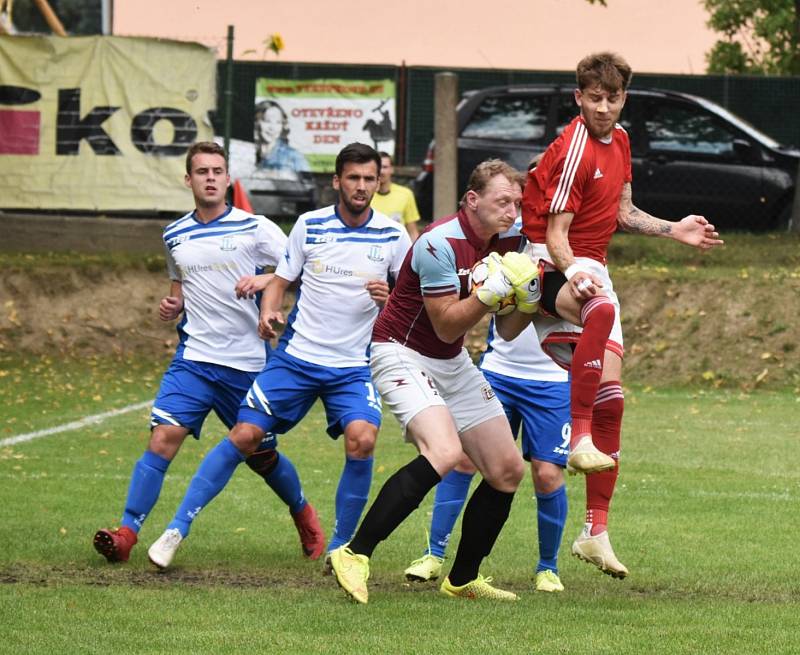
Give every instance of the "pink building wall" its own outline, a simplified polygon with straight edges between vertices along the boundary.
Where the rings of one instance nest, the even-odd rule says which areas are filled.
[[[141,35],[197,41],[216,48],[220,57],[224,57],[227,24],[235,25],[235,59],[262,59],[264,38],[273,33],[281,34],[286,46],[278,59],[286,61],[397,64],[465,67],[570,70],[585,53],[613,49],[627,58],[636,72],[702,74],[707,69],[704,56],[717,38],[705,25],[708,17],[699,0],[607,0],[607,8],[583,0],[387,0],[368,3],[352,3],[317,0],[131,0],[114,0],[113,33],[119,35]],[[257,50],[257,54],[243,55],[247,49]],[[265,58],[276,59],[270,51]]]

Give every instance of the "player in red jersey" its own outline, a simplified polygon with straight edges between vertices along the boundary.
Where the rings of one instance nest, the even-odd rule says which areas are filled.
[[[519,231],[505,239],[519,213],[523,181],[513,168],[495,159],[480,164],[473,172],[458,213],[435,222],[419,236],[403,262],[396,285],[373,330],[370,361],[373,380],[384,401],[402,425],[406,437],[417,449],[420,455],[394,473],[383,486],[349,545],[331,551],[331,563],[339,585],[357,602],[368,602],[369,560],[377,544],[387,538],[466,453],[484,476],[465,508],[460,542],[452,569],[440,588],[448,596],[516,601],[517,595],[494,587],[478,573],[481,562],[488,555],[507,518],[517,486],[524,475],[524,465],[502,407],[491,388],[463,347],[464,334],[514,289],[519,310],[534,312],[538,298],[538,271],[529,258],[515,250],[520,244]],[[471,267],[491,252],[496,253],[488,277],[476,293],[470,294],[469,281]],[[527,287],[533,280],[536,286],[528,294]]]
[[[624,400],[620,381],[623,350],[618,301],[606,267],[607,246],[615,230],[665,237],[705,250],[722,243],[713,227],[703,216],[690,215],[675,223],[653,217],[632,205],[630,147],[626,131],[618,124],[632,72],[626,61],[612,52],[587,56],[578,63],[575,99],[581,112],[549,147],[534,170],[530,171],[523,195],[523,231],[531,243],[527,251],[544,266],[541,307],[552,319],[534,319],[542,344],[554,358],[570,366],[572,434],[568,467],[587,476],[587,509],[585,529],[572,545],[573,553],[615,577],[625,577],[629,571],[615,557],[607,532],[608,512],[618,473],[618,461]],[[511,339],[527,318],[515,312],[498,326],[502,336]]]

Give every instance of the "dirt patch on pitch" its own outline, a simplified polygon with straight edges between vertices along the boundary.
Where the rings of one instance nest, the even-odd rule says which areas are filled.
[[[644,276],[634,271],[615,273],[615,283],[622,302],[626,352],[625,381],[648,385],[693,384],[751,389],[755,387],[800,387],[800,322],[800,277],[789,275],[741,278],[729,275],[717,281],[677,281],[665,276]],[[10,267],[0,279],[0,353],[89,355],[115,353],[157,355],[174,349],[177,339],[174,323],[162,323],[157,316],[158,303],[170,286],[164,271],[135,267],[108,271],[98,267]],[[482,350],[486,324],[472,331],[466,343],[474,354]]]
[[[59,565],[47,567],[24,564],[13,564],[0,570],[0,585],[30,585],[40,587],[53,587],[67,585],[98,586],[102,587],[120,585],[154,588],[185,586],[203,588],[221,587],[247,589],[273,589],[277,588],[298,589],[338,588],[334,578],[322,575],[321,569],[316,568],[307,575],[281,575],[275,571],[261,570],[254,572],[235,571],[218,568],[187,569],[177,566],[161,572],[152,567],[143,569],[124,564],[104,565],[96,567],[81,565]],[[370,579],[370,587],[378,589],[388,586],[390,582]],[[418,588],[423,591],[428,588],[424,585],[404,585],[414,590]]]

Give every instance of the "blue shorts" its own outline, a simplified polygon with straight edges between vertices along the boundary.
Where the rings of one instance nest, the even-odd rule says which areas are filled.
[[[335,439],[343,434],[345,426],[355,420],[364,420],[379,427],[381,422],[381,401],[372,383],[369,366],[337,368],[321,366],[303,361],[290,355],[284,351],[273,350],[265,368],[258,376],[241,403],[237,421],[256,425],[266,432],[281,434],[289,431],[306,415],[318,398],[322,400],[326,413],[328,435]]]
[[[522,451],[524,459],[528,461],[532,459],[549,462],[565,468],[568,454],[571,431],[570,414],[570,383],[535,381],[511,377],[487,371],[482,371],[503,406],[515,438],[522,424]]]
[[[175,358],[163,376],[160,387],[152,408],[150,424],[152,429],[158,425],[172,425],[187,428],[194,437],[199,439],[202,425],[209,412],[213,410],[225,426],[230,429],[235,423],[241,401],[257,376],[255,372],[246,372],[220,365]],[[277,444],[272,435],[273,446]]]

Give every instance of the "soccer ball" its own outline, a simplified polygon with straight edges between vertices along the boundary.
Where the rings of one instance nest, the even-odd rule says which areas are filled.
[[[475,294],[477,290],[481,287],[489,275],[488,256],[473,265],[470,271],[468,286],[470,294]],[[499,315],[503,315],[511,313],[516,308],[516,298],[513,290],[509,295],[501,299],[498,309],[493,312]]]

